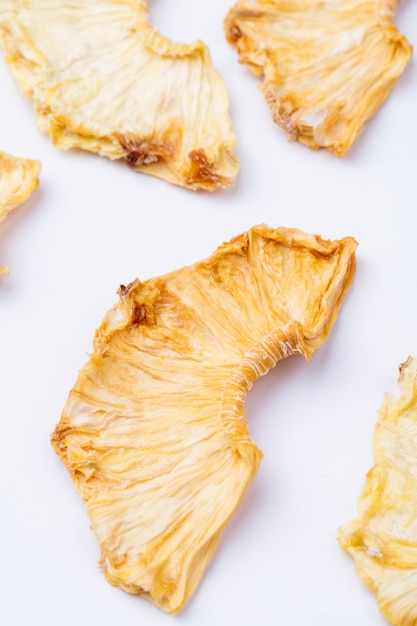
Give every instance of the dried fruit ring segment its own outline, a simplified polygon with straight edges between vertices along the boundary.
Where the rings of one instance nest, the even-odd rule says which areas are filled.
[[[341,2],[290,0],[259,0],[255,1],[239,0],[226,17],[225,28],[228,41],[237,47],[240,62],[247,64],[255,74],[263,75],[262,90],[275,122],[289,133],[290,137],[314,148],[325,147],[340,157],[347,151],[362,130],[366,121],[379,109],[398,79],[411,55],[412,49],[406,38],[399,33],[392,21],[397,3],[393,0],[345,0]]]
[[[354,273],[356,242],[351,238],[331,242],[296,230],[258,226],[219,247],[208,259],[142,283],[137,280],[119,290],[120,302],[108,312],[95,337],[93,355],[81,371],[51,440],[84,500],[102,552],[101,564],[109,581],[129,592],[143,594],[164,610],[174,613],[181,609],[196,586],[219,541],[221,532],[238,506],[256,472],[262,454],[249,435],[244,413],[245,396],[252,383],[280,360],[298,351],[308,359],[327,337]]]
[[[24,0],[2,0],[0,10],[0,42],[4,48],[9,66],[22,91],[34,103],[37,125],[49,134],[55,144],[62,148],[78,147],[115,159],[124,159],[135,169],[192,189],[213,189],[233,184],[237,170],[237,162],[231,154],[236,142],[230,119],[228,97],[223,81],[213,66],[208,49],[201,41],[188,45],[176,44],[158,34],[147,21],[146,2],[141,0]]]

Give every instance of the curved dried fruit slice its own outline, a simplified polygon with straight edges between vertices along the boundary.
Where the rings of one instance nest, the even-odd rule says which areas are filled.
[[[0,151],[0,223],[4,220],[10,211],[24,202],[38,185],[38,177],[40,170],[40,162],[35,160],[30,160],[12,156]],[[7,274],[7,268],[4,266],[0,266],[0,276]]]
[[[397,0],[346,0],[342,3],[298,0],[259,0],[255,2],[239,0],[230,11],[225,20],[226,37],[237,49],[240,62],[247,64],[255,74],[264,75],[262,90],[272,113],[273,120],[295,139],[312,148],[325,147],[341,158],[363,129],[365,122],[375,114],[397,81],[412,53],[412,49],[406,38],[399,33],[392,21],[397,4]]]
[[[6,59],[21,89],[34,103],[38,126],[49,134],[55,144],[62,148],[78,147],[115,159],[124,159],[135,169],[192,189],[213,189],[233,184],[237,170],[237,161],[230,155],[236,143],[229,115],[228,97],[222,80],[213,66],[206,46],[200,40],[192,45],[176,44],[158,34],[149,24],[144,0],[2,0],[0,11],[0,40],[6,52]]]
[[[142,593],[168,612],[178,612],[196,586],[220,538],[221,532],[240,502],[257,469],[262,455],[249,435],[244,414],[244,399],[253,382],[281,359],[298,351],[307,358],[325,341],[354,273],[356,242],[351,238],[331,242],[290,229],[271,229],[260,225],[220,246],[208,259],[142,283],[137,280],[119,290],[120,302],[109,311],[95,336],[93,353],[74,386],[51,440],[85,501],[94,531],[102,551],[102,565],[108,581],[131,593]]]
[[[400,395],[398,399],[387,395],[380,410],[374,436],[373,451],[375,464],[368,474],[358,504],[359,514],[357,519],[346,524],[339,532],[339,543],[354,559],[356,571],[365,584],[375,592],[379,607],[388,622],[396,626],[403,626],[417,623],[417,411],[417,358],[410,358],[400,366]]]

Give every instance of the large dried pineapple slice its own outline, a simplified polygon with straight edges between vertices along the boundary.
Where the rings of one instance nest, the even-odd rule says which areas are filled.
[[[343,156],[363,129],[365,122],[375,114],[397,81],[412,53],[411,46],[395,27],[393,19],[398,0],[346,0],[339,2],[316,0],[309,2],[302,0],[239,0],[226,17],[225,28],[227,39],[236,46],[240,62],[247,64],[255,74],[264,75],[262,90],[275,122],[289,133],[290,137],[312,148],[325,147],[338,156]]]
[[[399,384],[401,393],[399,399],[387,395],[380,410],[378,422],[375,429],[373,448],[375,464],[368,474],[359,501],[359,514],[357,519],[348,523],[339,532],[339,543],[354,559],[356,569],[362,581],[375,592],[379,607],[387,620],[394,626],[409,626],[417,624],[417,358],[410,358],[400,368]]]
[[[24,202],[38,185],[38,178],[40,170],[40,161],[18,158],[0,151],[0,223],[4,220],[10,211]],[[0,270],[0,276],[7,274],[7,267],[1,265]]]
[[[262,454],[250,437],[244,415],[245,396],[252,383],[280,359],[297,352],[308,358],[326,339],[354,272],[356,243],[352,237],[332,242],[294,230],[257,226],[219,247],[208,259],[142,283],[137,280],[119,290],[120,300],[107,314],[95,337],[93,354],[79,374],[51,440],[85,502],[102,554],[101,563],[108,581],[129,592],[144,594],[162,609],[175,613],[184,605],[197,584],[218,543],[222,531],[239,504],[258,467]]]
[[[49,134],[55,144],[62,148],[78,147],[115,159],[124,159],[135,169],[192,189],[213,189],[234,183],[238,162],[231,154],[236,142],[230,119],[228,98],[224,83],[212,64],[208,49],[201,41],[188,45],[174,43],[158,34],[148,23],[145,0],[2,0],[0,8],[0,42],[4,48],[9,66],[22,91],[34,104],[38,126]]]

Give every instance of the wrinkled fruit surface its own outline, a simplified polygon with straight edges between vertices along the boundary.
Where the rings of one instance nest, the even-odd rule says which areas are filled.
[[[262,90],[275,122],[295,139],[312,148],[325,147],[338,156],[343,156],[363,129],[366,121],[374,115],[389,94],[410,58],[412,50],[406,38],[399,33],[393,22],[397,0],[346,0],[339,2],[316,0],[260,0],[256,2],[239,0],[225,19],[225,30],[228,41],[236,46],[240,62],[247,64],[255,74],[263,75]]]
[[[332,242],[294,230],[257,226],[219,247],[209,258],[160,277],[119,287],[120,301],[107,314],[96,333],[92,356],[79,374],[51,440],[85,502],[102,553],[101,564],[108,581],[131,593],[142,593],[163,609],[174,613],[180,610],[195,588],[218,543],[222,531],[236,509],[255,474],[262,455],[249,435],[244,413],[245,396],[254,381],[283,358],[297,352],[308,358],[325,341],[354,273],[356,243],[351,237]]]
[[[0,43],[5,51],[6,60],[23,93],[34,103],[37,125],[49,134],[54,143],[61,148],[82,148],[113,159],[124,159],[132,168],[188,188],[210,190],[234,184],[238,163],[231,154],[236,142],[230,119],[228,96],[222,80],[212,64],[208,49],[200,40],[191,45],[177,44],[161,36],[149,25],[145,0],[9,0],[2,0],[0,8]]]
[[[380,608],[388,622],[394,626],[410,626],[417,623],[417,423],[417,358],[410,358],[401,365],[399,383],[400,395],[397,399],[387,394],[380,410],[373,443],[374,467],[368,472],[358,505],[358,518],[344,525],[339,534],[339,544],[353,557],[356,570],[363,582],[374,591]]]
[[[38,185],[38,178],[41,167],[39,161],[32,160],[15,157],[4,152],[0,152],[0,223],[4,220],[10,211],[24,202]],[[0,270],[0,276],[7,275],[7,267],[1,265]]]

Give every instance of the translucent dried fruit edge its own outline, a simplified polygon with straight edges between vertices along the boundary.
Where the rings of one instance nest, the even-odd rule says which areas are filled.
[[[410,357],[401,365],[399,382],[400,394],[398,398],[387,394],[379,412],[379,417],[375,430],[373,445],[374,465],[368,473],[358,504],[358,518],[344,525],[339,534],[339,544],[353,557],[357,573],[366,585],[374,591],[380,608],[388,622],[394,626],[410,626],[417,623],[417,408],[417,358]]]
[[[113,159],[124,159],[134,169],[191,189],[211,190],[233,185],[239,165],[232,155],[236,142],[229,114],[229,100],[224,83],[212,64],[208,48],[200,40],[191,45],[174,43],[157,33],[149,23],[145,0],[10,0],[2,0],[0,8],[0,43],[4,48],[6,61],[22,91],[34,104],[37,125],[49,134],[53,142],[61,148],[82,148]]]
[[[38,185],[38,177],[40,172],[41,166],[39,161],[16,157],[0,151],[0,223],[4,220],[10,211],[24,202],[31,194]],[[7,267],[1,265],[0,270],[0,276],[7,274]]]
[[[244,412],[245,397],[253,382],[281,359],[298,352],[308,358],[326,340],[354,274],[356,242],[352,237],[330,242],[294,229],[272,229],[261,224],[221,245],[209,258],[160,277],[119,287],[120,300],[107,314],[95,334],[93,354],[79,374],[51,440],[85,502],[102,554],[101,565],[108,580],[126,591],[145,595],[161,608],[173,614],[181,609],[198,583],[220,539],[221,533],[242,499],[257,470],[262,454],[249,435]]]
[[[237,48],[240,63],[246,63],[254,73],[263,76],[262,90],[275,122],[295,139],[312,148],[324,147],[340,157],[348,150],[364,127],[366,121],[375,114],[389,94],[413,53],[411,46],[395,27],[393,17],[397,4],[396,0],[346,0],[342,2],[330,0],[260,0],[256,2],[239,0],[229,12],[225,21],[226,38]]]

